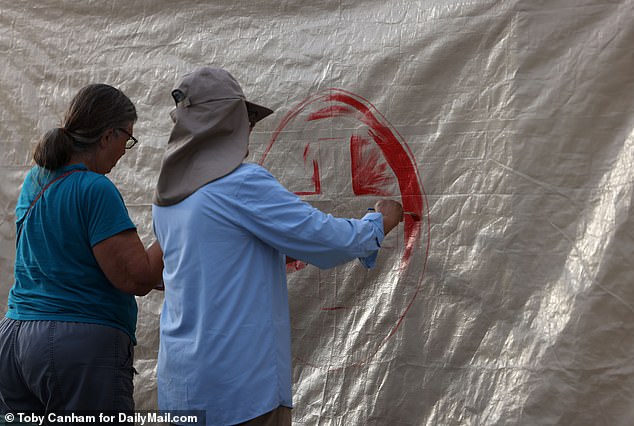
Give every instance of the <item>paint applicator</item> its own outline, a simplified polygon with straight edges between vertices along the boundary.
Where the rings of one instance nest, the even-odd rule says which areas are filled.
[[[403,214],[411,216],[412,220],[413,220],[416,222],[420,221],[420,216],[414,212],[404,211]]]
[[[404,210],[403,215],[407,215],[411,216],[412,220],[413,220],[416,222],[420,221],[420,216],[414,212],[406,211],[405,212]],[[374,208],[370,207],[370,208],[366,209],[371,212],[375,212],[376,211]]]

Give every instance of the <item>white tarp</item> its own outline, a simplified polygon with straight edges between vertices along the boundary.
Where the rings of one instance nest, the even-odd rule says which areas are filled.
[[[136,103],[140,118],[134,132],[141,143],[125,156],[109,176],[120,189],[145,243],[151,242],[151,198],[169,132],[170,91],[181,75],[202,64],[224,67],[238,79],[248,97],[276,109],[253,133],[249,161],[262,163],[287,186],[318,207],[337,215],[360,217],[378,196],[401,200],[412,214],[386,242],[377,269],[368,272],[355,263],[326,271],[299,264],[288,274],[293,328],[295,425],[630,425],[634,423],[634,224],[632,213],[634,174],[634,6],[633,0],[396,0],[122,1],[0,0],[0,151],[0,313],[6,311],[6,296],[12,283],[15,236],[14,209],[21,182],[30,165],[33,145],[46,130],[57,125],[74,92],[87,83],[103,82],[118,86]],[[139,301],[136,395],[138,409],[156,409],[155,370],[162,294],[155,292]]]

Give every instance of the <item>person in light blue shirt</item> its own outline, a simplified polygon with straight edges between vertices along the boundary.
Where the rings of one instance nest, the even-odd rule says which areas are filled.
[[[358,258],[367,267],[373,267],[384,236],[402,220],[401,204],[384,199],[375,205],[376,211],[359,220],[333,217],[309,205],[287,190],[266,170],[259,165],[242,163],[248,151],[248,138],[253,125],[273,111],[247,101],[239,85],[227,71],[204,66],[185,76],[172,93],[177,105],[172,115],[174,123],[160,173],[153,206],[154,229],[164,254],[165,301],[161,317],[158,369],[159,409],[164,410],[201,410],[206,412],[206,425],[290,425],[292,401],[291,374],[291,339],[285,263],[287,258],[297,259],[323,268],[329,268]]]

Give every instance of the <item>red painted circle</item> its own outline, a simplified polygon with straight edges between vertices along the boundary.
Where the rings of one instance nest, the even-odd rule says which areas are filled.
[[[320,285],[326,271],[305,271],[302,263],[293,264],[287,272],[299,272],[289,279],[289,293],[291,297],[291,308],[297,304],[297,318],[293,318],[294,335],[302,344],[295,344],[293,350],[297,362],[331,370],[368,363],[398,330],[420,291],[427,264],[430,242],[430,224],[427,198],[419,176],[414,157],[405,141],[378,110],[369,102],[361,97],[340,89],[327,89],[306,99],[287,113],[279,124],[259,162],[277,176],[284,185],[313,204],[327,203],[342,208],[342,204],[365,205],[379,198],[389,198],[396,191],[406,213],[402,228],[403,240],[398,255],[391,265],[377,265],[381,270],[370,272],[354,271],[345,286],[353,289],[354,294],[344,294],[344,303],[334,303],[323,296],[321,286],[316,297],[304,297],[304,293],[292,297],[296,286],[309,293],[316,275]],[[350,184],[344,182],[347,168],[331,164],[329,168],[323,162],[341,162],[348,153],[350,160]],[[326,195],[324,180],[334,182],[336,187],[331,194]],[[392,309],[378,308],[375,304],[385,298]],[[305,316],[306,307],[301,302],[318,304]],[[351,324],[358,329],[349,331],[349,338],[341,328]],[[385,289],[382,284],[388,281],[397,283],[391,288]],[[349,188],[354,195],[347,197],[341,194]],[[304,179],[296,179],[302,168],[305,172]],[[324,352],[331,352],[324,360]],[[340,286],[335,277],[335,287]],[[381,318],[371,318],[374,313]],[[362,332],[367,338],[357,336]],[[370,280],[375,286],[367,286]],[[369,287],[376,291],[366,291]]]

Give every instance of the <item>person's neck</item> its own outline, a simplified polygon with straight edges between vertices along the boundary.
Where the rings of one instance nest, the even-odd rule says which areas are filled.
[[[71,158],[67,165],[81,164],[85,165],[88,170],[92,171],[96,171],[96,160],[94,154],[85,152],[80,153],[74,153]]]

